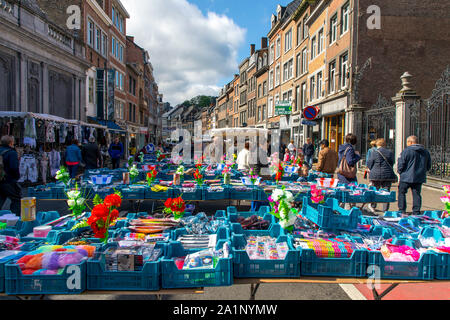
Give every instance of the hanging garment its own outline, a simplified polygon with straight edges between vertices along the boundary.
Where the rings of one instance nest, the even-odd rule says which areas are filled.
[[[89,135],[89,139],[92,138],[96,139],[96,132],[95,128],[89,128],[90,130],[88,131],[90,131]]]
[[[38,173],[37,162],[34,156],[30,155],[24,155],[20,160],[19,166],[20,178],[18,181],[20,183],[28,180],[33,183],[37,182],[38,178]]]
[[[73,139],[80,141],[81,134],[80,130],[81,131],[79,126],[74,126],[73,129]]]
[[[52,150],[48,155],[49,159],[50,169],[50,173],[52,177],[55,177],[56,176],[56,172],[59,171],[61,162],[61,158],[60,153],[54,150]]]
[[[67,141],[66,140],[68,133],[68,127],[66,123],[62,123],[60,126],[60,143],[63,144]]]
[[[40,163],[41,167],[41,172],[43,183],[46,184],[47,180],[48,171],[49,163],[49,156],[47,152],[43,152],[42,155]]]
[[[45,143],[46,141],[46,122],[45,122],[42,120],[37,120],[36,125],[37,137],[36,139],[38,143]]]
[[[46,142],[50,143],[54,143],[55,141],[55,124],[53,123],[49,123],[47,124],[46,133]]]
[[[25,118],[24,123],[24,143],[25,145],[29,145],[32,147],[36,147],[36,132],[35,119],[33,118]]]

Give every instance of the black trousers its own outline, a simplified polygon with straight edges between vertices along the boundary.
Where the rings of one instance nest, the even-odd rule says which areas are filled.
[[[111,159],[112,163],[112,169],[116,169],[119,168],[120,164],[120,158],[115,159],[113,158]]]
[[[18,216],[20,216],[21,210],[21,199],[22,195],[21,192],[21,188],[17,183],[13,183],[5,182],[4,183],[0,183],[0,211],[1,209],[8,198],[11,200],[10,211]]]
[[[389,191],[391,190],[392,182],[393,181],[370,181],[374,187],[378,190],[383,189],[385,189]],[[388,203],[383,203],[382,206],[382,211],[385,212],[389,210],[390,204]],[[373,206],[371,207],[376,208],[377,204],[375,203],[371,205]]]
[[[406,200],[406,195],[409,189],[413,190],[412,191],[413,199],[413,215],[419,215],[421,211],[422,201],[421,193],[422,185],[421,183],[412,183],[400,182],[399,186],[398,205],[399,211],[406,214],[406,209],[407,205]]]

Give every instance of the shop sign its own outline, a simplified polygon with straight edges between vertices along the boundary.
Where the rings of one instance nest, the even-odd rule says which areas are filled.
[[[276,116],[281,115],[290,115],[292,112],[292,107],[291,102],[287,101],[278,101],[275,106],[275,114]]]
[[[311,126],[315,126],[319,125],[317,122],[313,121],[306,120],[302,120],[302,124],[304,125]]]

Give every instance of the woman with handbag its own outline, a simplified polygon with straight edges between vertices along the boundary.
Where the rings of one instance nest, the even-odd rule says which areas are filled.
[[[394,162],[394,155],[392,151],[386,149],[386,143],[385,139],[381,138],[376,141],[377,149],[373,151],[367,163],[367,165],[370,171],[369,178],[373,186],[375,186],[377,190],[381,189],[385,189],[390,191],[392,184],[396,182],[398,178],[393,169]],[[389,203],[383,203],[383,213],[389,209]],[[369,208],[372,212],[376,212],[375,211],[376,204],[370,204]]]
[[[346,143],[339,147],[339,163],[338,167],[337,172],[338,179],[340,183],[348,184],[353,183],[358,184],[356,175],[357,171],[356,165],[361,159],[361,157],[357,151],[355,151],[354,146],[357,142],[357,137],[353,134],[348,134],[345,138]]]

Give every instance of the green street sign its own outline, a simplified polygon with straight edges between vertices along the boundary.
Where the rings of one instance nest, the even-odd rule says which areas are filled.
[[[291,102],[287,101],[280,101],[276,103],[275,108],[275,114],[276,116],[281,115],[290,115],[292,112],[292,107]]]

